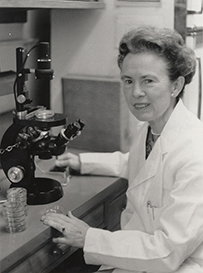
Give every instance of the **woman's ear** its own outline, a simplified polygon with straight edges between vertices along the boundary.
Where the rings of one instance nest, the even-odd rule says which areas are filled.
[[[184,86],[185,82],[185,78],[183,76],[179,76],[181,77],[178,77],[174,83],[174,89],[172,93],[172,95],[173,97],[177,97],[182,90]]]

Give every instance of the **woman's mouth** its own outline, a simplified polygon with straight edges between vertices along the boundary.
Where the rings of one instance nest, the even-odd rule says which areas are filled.
[[[135,109],[139,110],[142,109],[147,108],[149,105],[149,103],[138,103],[140,104],[136,103],[134,105]]]

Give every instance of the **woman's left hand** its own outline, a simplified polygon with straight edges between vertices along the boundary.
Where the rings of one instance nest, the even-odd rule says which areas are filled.
[[[64,236],[62,237],[55,238],[54,237],[53,242],[59,244],[65,244],[76,247],[81,248],[83,248],[87,231],[89,229],[89,225],[87,224],[83,221],[73,216],[71,212],[69,211],[67,216],[62,214],[54,213],[48,213],[44,216],[42,216],[41,221],[46,225],[51,226],[61,232]]]

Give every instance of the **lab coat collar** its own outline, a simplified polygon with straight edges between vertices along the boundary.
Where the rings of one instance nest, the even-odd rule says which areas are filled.
[[[187,118],[188,114],[188,111],[184,105],[181,99],[180,99],[173,111],[161,134],[160,139],[162,154],[164,154],[168,152],[172,144],[179,139],[180,133],[185,125],[186,123]]]

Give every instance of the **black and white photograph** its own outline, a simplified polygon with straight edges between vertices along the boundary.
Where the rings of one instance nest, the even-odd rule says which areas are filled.
[[[203,273],[203,81],[203,0],[0,0],[0,273]]]

